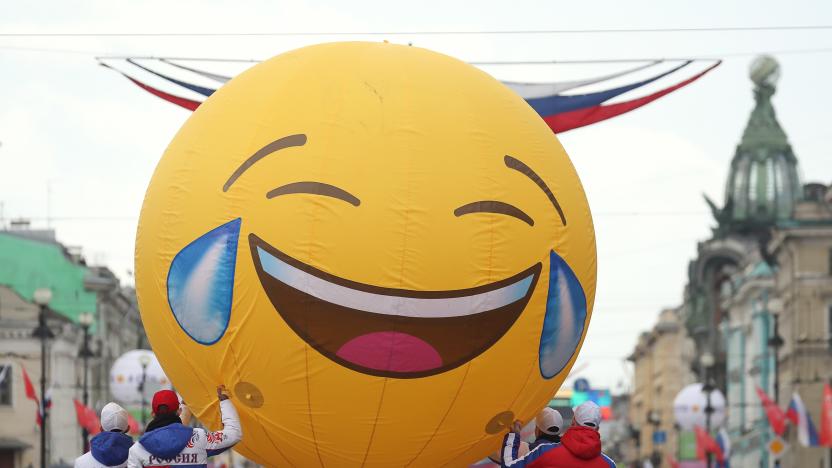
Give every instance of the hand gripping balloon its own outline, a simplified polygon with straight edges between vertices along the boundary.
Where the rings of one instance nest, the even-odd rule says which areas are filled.
[[[161,158],[147,192],[138,229],[136,253],[137,288],[143,320],[152,345],[170,380],[202,421],[216,425],[214,386],[226,382],[241,412],[244,437],[238,448],[245,456],[269,466],[460,466],[489,454],[513,419],[529,420],[554,394],[574,362],[590,318],[596,279],[595,237],[589,209],[580,181],[564,150],[544,122],[520,97],[480,70],[452,58],[422,49],[382,43],[335,43],[304,48],[275,57],[239,75],[207,100],[185,124]]]

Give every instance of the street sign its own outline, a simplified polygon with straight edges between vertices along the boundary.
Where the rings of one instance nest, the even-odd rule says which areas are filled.
[[[652,439],[654,444],[657,445],[661,445],[666,443],[667,441],[667,432],[665,431],[654,431],[653,434]]]
[[[775,459],[780,458],[784,454],[788,447],[788,446],[782,438],[778,436],[776,436],[766,444],[769,452]]]
[[[587,392],[591,389],[589,382],[586,378],[579,378],[575,380],[574,385],[574,390],[578,392]]]

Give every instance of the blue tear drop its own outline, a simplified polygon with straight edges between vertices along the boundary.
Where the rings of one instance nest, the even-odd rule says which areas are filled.
[[[186,246],[174,257],[169,270],[167,280],[168,303],[178,324],[188,336],[198,343],[205,345],[210,345],[218,341],[223,335],[229,323],[231,311],[238,240],[241,223],[241,219],[237,218],[208,232]]]
[[[573,356],[583,333],[586,323],[587,310],[585,293],[579,281],[570,267],[562,258],[553,251],[550,254],[550,271],[546,311],[540,340],[539,357],[540,374],[546,379],[550,379],[561,372]]]

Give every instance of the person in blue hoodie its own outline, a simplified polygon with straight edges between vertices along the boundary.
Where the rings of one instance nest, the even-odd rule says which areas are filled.
[[[217,389],[223,428],[217,431],[209,432],[200,428],[193,428],[183,425],[180,418],[181,410],[177,394],[170,390],[162,390],[156,393],[152,400],[153,420],[149,423],[145,433],[129,450],[127,468],[154,466],[206,468],[207,458],[225,451],[241,440],[242,430],[237,412],[224,386],[220,385]]]
[[[90,451],[75,460],[74,468],[96,468],[115,467],[122,468],[127,466],[128,453],[133,443],[133,439],[126,434],[129,425],[127,412],[119,405],[111,402],[104,406],[100,415],[100,419],[102,431],[90,440]]]

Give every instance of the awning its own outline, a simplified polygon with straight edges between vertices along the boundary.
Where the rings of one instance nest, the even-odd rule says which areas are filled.
[[[15,451],[27,449],[32,447],[31,445],[22,441],[18,439],[12,438],[0,437],[0,450],[10,450]]]

